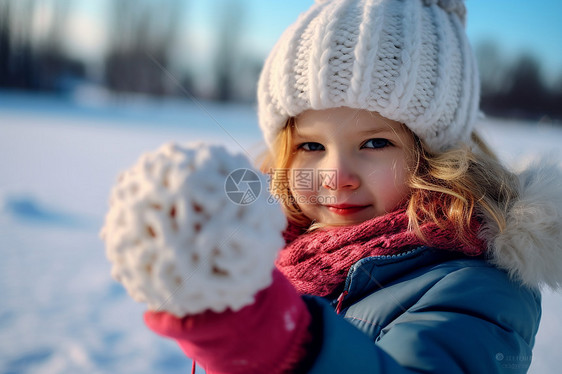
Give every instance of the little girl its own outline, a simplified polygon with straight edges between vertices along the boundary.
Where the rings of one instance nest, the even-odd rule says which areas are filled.
[[[262,168],[271,175],[271,193],[283,205],[289,224],[284,233],[286,244],[278,256],[272,285],[256,294],[256,302],[238,311],[208,312],[179,319],[165,312],[148,312],[144,319],[152,330],[177,340],[184,351],[211,373],[523,373],[528,370],[541,313],[540,288],[543,284],[557,289],[562,283],[561,173],[556,166],[538,165],[517,176],[502,166],[473,129],[479,117],[479,82],[476,63],[464,31],[465,7],[461,0],[319,0],[285,32],[267,59],[259,82],[258,97],[260,125],[270,150]]]

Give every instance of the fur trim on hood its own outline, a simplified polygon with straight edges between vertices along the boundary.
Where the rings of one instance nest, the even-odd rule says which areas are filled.
[[[487,222],[482,229],[481,235],[488,241],[490,255],[490,262],[499,267],[506,270],[513,279],[517,279],[525,285],[534,288],[541,288],[546,286],[554,290],[562,290],[562,170],[559,164],[550,160],[542,160],[534,163],[518,174],[520,185],[520,195],[511,208],[507,216],[507,223],[505,231],[499,232],[497,225]]]

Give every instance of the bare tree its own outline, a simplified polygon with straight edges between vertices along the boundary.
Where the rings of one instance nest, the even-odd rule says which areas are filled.
[[[562,121],[562,70],[559,74],[552,87],[551,104],[550,104],[553,109],[554,113],[554,117]]]
[[[167,94],[165,80],[168,78],[159,66],[166,68],[169,64],[170,51],[174,44],[180,24],[182,11],[184,2],[180,0],[143,1],[137,0],[114,0],[112,4],[111,19],[109,27],[111,37],[109,51],[106,57],[105,70],[106,83],[112,89],[119,92],[144,92],[158,95]]]
[[[478,68],[480,73],[481,83],[481,89],[483,97],[496,95],[508,89],[506,85],[508,78],[507,76],[508,72],[505,68],[506,64],[505,60],[501,55],[499,49],[498,44],[491,40],[486,40],[476,46],[475,53],[478,63]]]
[[[65,75],[84,75],[84,67],[80,62],[72,61],[64,52],[64,42],[67,32],[67,23],[71,10],[72,0],[59,0],[47,2],[43,1],[42,5],[50,8],[51,16],[42,37],[38,41],[33,38],[32,32],[39,15],[39,0],[2,0],[0,4],[0,86],[21,88],[32,90],[53,90],[60,89],[60,83]]]
[[[0,2],[0,87],[6,87],[10,86],[10,61],[12,53],[11,36],[11,28],[8,23],[10,18],[11,12],[10,2],[6,1],[4,2]]]
[[[5,87],[32,88],[36,87],[36,69],[35,57],[32,50],[30,34],[32,23],[32,16],[35,4],[33,0],[22,0],[17,2],[12,0],[6,0],[0,4],[0,85]]]
[[[500,55],[498,45],[492,41],[487,41],[476,46],[476,56],[478,60],[481,82],[481,107],[486,113],[494,115],[524,117],[538,119],[543,117],[560,118],[562,105],[561,96],[557,91],[556,84],[549,88],[544,82],[541,70],[541,65],[536,56],[529,54],[522,54],[511,62],[507,61]]]
[[[540,113],[548,110],[546,101],[547,93],[541,75],[541,68],[539,63],[535,56],[527,54],[523,54],[517,59],[511,70],[511,84],[507,93],[507,98],[510,107],[516,110],[520,108],[524,115],[528,115],[534,113]]]
[[[236,93],[236,80],[238,65],[240,61],[240,43],[241,27],[244,14],[243,7],[240,1],[236,0],[228,0],[216,11],[219,15],[218,44],[217,53],[215,59],[215,69],[217,96],[218,101],[228,101],[233,99]]]
[[[47,89],[51,88],[60,89],[61,81],[65,75],[70,75],[73,68],[73,64],[66,55],[64,49],[64,40],[68,31],[67,27],[69,18],[71,12],[72,0],[57,0],[52,3],[52,17],[45,33],[45,38],[40,45],[37,52],[40,57],[41,62],[38,67],[39,84],[41,88]]]

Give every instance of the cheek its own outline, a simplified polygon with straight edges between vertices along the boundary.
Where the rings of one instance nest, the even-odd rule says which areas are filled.
[[[291,191],[294,196],[300,196],[307,197],[312,196],[317,194],[316,191],[310,190],[296,189],[293,187],[292,186]]]
[[[302,212],[308,219],[313,220],[319,220],[320,218],[319,209],[317,205],[311,202],[318,201],[318,196],[317,192],[311,189],[305,189],[295,188],[294,184],[290,183],[291,187],[291,191],[292,197]]]
[[[391,209],[395,207],[409,194],[409,188],[406,184],[408,173],[404,165],[394,167],[390,166],[377,170],[371,174],[368,182],[371,190],[375,197],[378,203],[386,208]]]
[[[297,201],[300,203],[304,201],[308,201],[307,197],[318,195],[318,184],[317,165],[309,160],[305,160],[301,157],[295,157],[290,166],[290,170],[288,171],[289,185],[291,192],[294,197],[301,197]]]
[[[318,192],[314,183],[314,179],[305,178],[295,179],[294,177],[290,179],[289,185],[291,192],[296,201],[300,205],[304,205],[318,195]]]

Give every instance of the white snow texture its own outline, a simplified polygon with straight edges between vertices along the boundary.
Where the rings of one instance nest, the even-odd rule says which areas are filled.
[[[267,191],[263,176],[255,171],[244,156],[231,154],[223,146],[213,146],[202,143],[183,146],[169,142],[154,152],[144,154],[133,167],[121,174],[111,193],[110,206],[101,235],[106,245],[106,255],[112,263],[112,276],[123,285],[136,301],[147,303],[150,310],[167,311],[179,317],[209,310],[221,312],[228,308],[235,311],[253,302],[256,293],[270,285],[276,252],[283,246],[282,231],[285,225],[285,218],[279,206],[267,203]],[[239,169],[248,170],[249,176],[258,176],[260,182],[248,182],[238,178],[240,190],[249,189],[249,183],[260,183],[261,190],[256,199],[239,202],[232,201],[226,193],[225,184],[231,172]]]

